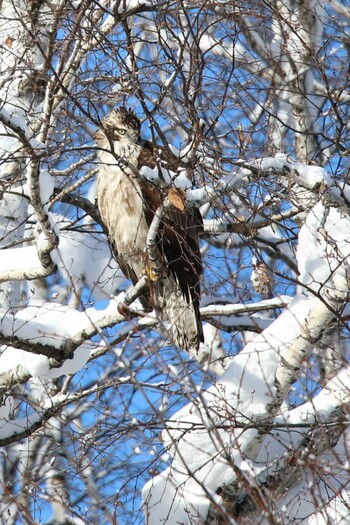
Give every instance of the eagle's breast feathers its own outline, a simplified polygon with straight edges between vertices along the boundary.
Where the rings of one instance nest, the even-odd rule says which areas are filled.
[[[98,204],[102,220],[107,228],[111,244],[123,273],[135,283],[149,270],[146,249],[148,232],[154,215],[164,198],[159,187],[152,183],[137,176],[142,165],[153,168],[157,165],[155,157],[159,157],[159,151],[155,153],[153,145],[148,142],[140,142],[140,121],[133,112],[124,108],[119,108],[103,119],[102,126],[96,133],[96,140],[100,165],[97,182]],[[189,351],[197,350],[203,335],[199,311],[200,290],[199,283],[202,268],[198,237],[202,228],[202,221],[199,211],[195,209],[179,209],[172,205],[166,212],[157,236],[157,248],[164,267],[164,272],[159,280],[150,281],[150,295],[142,301],[145,307],[148,301],[160,314],[162,318],[170,323],[169,334],[176,345]],[[175,156],[165,159],[167,167],[173,167]]]

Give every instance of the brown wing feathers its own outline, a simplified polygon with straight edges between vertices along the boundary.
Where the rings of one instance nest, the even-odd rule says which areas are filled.
[[[202,219],[200,213],[197,209],[187,209],[181,210],[173,206],[164,216],[162,226],[158,236],[158,244],[160,251],[166,259],[168,267],[176,279],[188,304],[192,304],[196,313],[199,341],[203,341],[203,335],[199,312],[200,294],[200,278],[202,271],[202,265],[198,242],[198,238],[203,228]],[[149,225],[151,224],[154,214],[162,201],[161,195],[158,187],[153,186],[151,182],[143,181],[141,185],[147,220]],[[156,165],[154,146],[147,141],[138,159],[138,169],[145,165],[153,169]],[[167,154],[165,164],[168,169],[177,169],[178,165],[174,165],[178,157]],[[164,148],[160,148],[159,152],[163,163]]]
[[[173,209],[169,216],[164,219],[164,225],[161,233],[162,237],[162,248],[168,264],[169,270],[173,273],[188,304],[192,304],[196,314],[198,335],[198,341],[204,342],[203,334],[199,311],[200,301],[200,277],[202,273],[202,266],[201,257],[198,244],[198,237],[202,230],[202,219],[198,210],[193,210],[185,212]]]

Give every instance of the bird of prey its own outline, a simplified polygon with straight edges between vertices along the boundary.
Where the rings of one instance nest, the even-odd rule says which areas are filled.
[[[131,109],[120,106],[104,118],[95,136],[100,164],[97,185],[98,206],[102,220],[107,230],[112,248],[122,271],[135,285],[145,274],[148,279],[148,290],[145,296],[140,298],[144,307],[149,310],[154,308],[161,319],[167,322],[169,337],[174,344],[192,354],[198,351],[199,344],[203,339],[203,332],[199,313],[200,293],[200,278],[202,271],[202,265],[198,239],[202,229],[202,220],[199,210],[185,206],[170,205],[165,208],[156,236],[155,247],[157,258],[162,270],[160,275],[155,275],[146,247],[149,229],[155,214],[170,191],[139,176],[139,170],[144,166],[152,168],[162,165],[175,172],[181,161],[171,152],[140,138],[141,126],[140,120]]]

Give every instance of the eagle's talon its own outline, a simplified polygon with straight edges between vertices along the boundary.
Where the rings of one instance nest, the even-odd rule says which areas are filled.
[[[157,271],[156,265],[150,262],[147,263],[145,271],[150,281],[155,282],[159,281],[162,276],[161,271],[160,273],[158,269]]]

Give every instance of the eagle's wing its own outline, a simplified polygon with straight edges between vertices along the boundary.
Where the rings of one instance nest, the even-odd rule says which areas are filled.
[[[199,235],[203,229],[202,217],[197,209],[190,209],[182,211],[174,207],[172,207],[164,219],[164,223],[162,233],[162,247],[169,268],[179,286],[184,302],[188,304],[190,308],[184,311],[183,316],[183,321],[186,322],[186,316],[189,316],[188,321],[194,323],[196,330],[194,334],[194,346],[198,349],[199,343],[203,341],[203,334],[199,311],[200,301],[200,279],[202,272],[202,266],[201,255],[199,245]]]
[[[164,215],[162,225],[158,234],[157,245],[169,271],[167,277],[155,283],[153,293],[155,302],[163,317],[171,322],[170,331],[175,343],[181,348],[190,349],[198,349],[199,343],[204,340],[199,310],[200,298],[200,279],[202,271],[202,265],[199,244],[199,236],[203,228],[202,218],[199,211],[193,208],[181,210],[172,205]],[[156,167],[155,157],[157,153],[168,169],[177,169],[179,161],[176,156],[157,147],[156,153],[152,144],[144,142],[138,161],[138,170],[143,166]],[[141,185],[145,214],[149,226],[155,213],[162,202],[162,198],[159,188],[150,182],[142,180]]]

